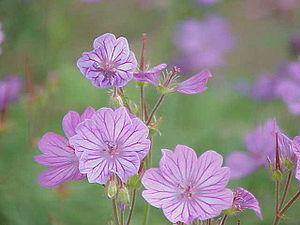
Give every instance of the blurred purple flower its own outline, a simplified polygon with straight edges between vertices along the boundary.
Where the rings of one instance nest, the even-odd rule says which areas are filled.
[[[251,96],[252,94],[253,98],[259,101],[263,101],[263,102],[272,100],[276,98],[275,89],[276,84],[277,80],[277,77],[272,74],[266,73],[260,73],[254,84],[251,91]]]
[[[0,45],[4,42],[4,38],[5,38],[4,32],[2,30],[2,25],[0,22]],[[0,46],[0,55],[2,53],[2,49]]]
[[[295,62],[292,62],[287,65],[286,70],[282,74],[276,85],[276,89],[275,90],[278,97],[282,99],[288,107],[289,111],[293,114],[298,115],[300,114],[300,57],[299,60]]]
[[[152,68],[145,72],[140,71],[133,74],[134,79],[136,79],[136,80],[150,83],[156,86],[159,84],[159,81],[162,70],[163,70],[168,66],[165,64],[160,64]]]
[[[177,29],[175,33],[174,40],[175,45],[178,49],[178,56],[174,63],[184,70],[190,70],[195,71],[207,67],[209,68],[222,66],[224,63],[224,54],[231,52],[235,45],[236,40],[230,30],[230,25],[223,17],[216,15],[208,15],[203,20],[193,19],[185,20],[178,24]]]
[[[233,194],[231,190],[225,188],[229,180],[230,174],[230,169],[222,166],[223,157],[214,151],[206,151],[198,158],[193,149],[183,145],[177,145],[174,152],[166,149],[162,150],[163,156],[160,162],[160,168],[151,168],[146,171],[142,179],[142,183],[146,189],[143,191],[142,195],[147,202],[153,206],[162,209],[166,217],[173,223],[182,222],[190,225],[194,219],[205,220],[219,215],[221,211],[232,206]]]
[[[213,5],[223,0],[196,0],[196,1],[200,6],[204,7],[208,7]]]
[[[104,88],[112,86],[117,87],[121,87],[127,84],[127,82],[133,78],[133,73],[136,69],[137,63],[134,53],[130,50],[128,45],[128,41],[123,37],[116,38],[113,34],[107,33],[95,39],[93,46],[94,49],[91,51],[82,53],[82,57],[77,61],[77,65],[81,72],[87,79],[91,80],[93,85],[97,87]]]
[[[71,146],[68,140],[62,136],[56,133],[48,132],[42,138],[39,142],[38,146],[42,154],[34,157],[37,162],[45,166],[51,167],[44,171],[40,174],[38,179],[41,186],[46,187],[52,187],[63,183],[69,180],[80,180],[87,177],[79,172],[79,164],[78,159],[75,153],[75,149]],[[92,116],[95,111],[92,107],[88,107],[81,116],[75,111],[71,111],[66,114],[63,119],[62,124],[65,134],[68,138],[72,137],[75,133],[75,129],[78,124],[88,119]]]
[[[8,104],[12,103],[18,99],[20,95],[22,88],[22,82],[21,78],[17,77],[18,76],[8,75],[10,76],[6,76],[1,82],[0,80],[0,111],[5,110]]]
[[[241,211],[245,209],[250,209],[254,211],[257,217],[259,217],[261,220],[262,218],[261,210],[259,204],[259,203],[253,194],[245,189],[240,187],[238,187],[233,191],[234,195],[233,204],[233,208],[238,211]]]
[[[231,179],[241,178],[248,175],[254,171],[261,166],[267,164],[267,159],[274,159],[275,153],[275,146],[276,140],[274,134],[279,131],[276,120],[274,119],[269,119],[263,124],[257,127],[254,132],[251,133],[245,136],[245,141],[248,152],[234,152],[230,154],[226,159],[226,164],[231,170]]]
[[[300,54],[300,34],[298,31],[298,33],[293,35],[290,40],[289,44],[289,48],[292,53],[297,56]]]
[[[79,168],[81,173],[87,174],[87,177],[90,183],[96,183],[105,184],[114,173],[125,183],[130,176],[137,174],[140,165],[140,161],[145,157],[149,150],[150,146],[150,141],[148,138],[149,131],[146,125],[137,117],[131,119],[125,107],[122,107],[117,109],[103,108],[99,109],[92,117],[92,118],[81,123],[76,129],[76,135],[70,139],[70,143],[75,147],[77,156],[79,157]]]
[[[202,92],[206,90],[207,89],[206,84],[208,83],[208,79],[212,77],[211,73],[207,70],[204,70],[199,73],[180,83],[172,89],[175,89],[173,90],[184,94],[197,94]]]

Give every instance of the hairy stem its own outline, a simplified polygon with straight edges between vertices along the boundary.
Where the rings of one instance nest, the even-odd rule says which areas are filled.
[[[147,126],[150,124],[153,117],[155,113],[163,101],[165,97],[165,94],[162,94],[156,103],[153,109],[150,114],[148,119],[146,123]]]
[[[300,196],[300,191],[298,191],[290,200],[276,215],[275,219],[273,223],[273,225],[278,225],[281,219],[284,214],[296,201]]]
[[[283,205],[287,195],[290,185],[291,181],[292,171],[290,171],[287,178],[285,187],[284,191],[279,207],[279,209],[281,209]]]
[[[275,183],[275,216],[279,211],[279,202],[280,188],[280,184],[279,180],[276,180]]]
[[[226,221],[228,217],[229,216],[225,214],[222,219],[220,223],[220,225],[225,225]]]
[[[132,198],[130,206],[129,213],[126,225],[130,225],[133,215],[135,205],[136,199],[136,194],[137,190],[135,187],[132,192]]]
[[[116,200],[114,199],[112,199],[112,205],[114,217],[115,221],[117,225],[120,225],[119,218],[117,210]]]
[[[145,121],[145,117],[144,115],[145,109],[144,105],[145,107],[145,96],[144,89],[145,91],[144,85],[141,85],[140,88],[140,105],[141,117],[142,121]]]

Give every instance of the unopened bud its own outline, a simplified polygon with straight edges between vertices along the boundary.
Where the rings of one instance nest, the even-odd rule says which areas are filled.
[[[284,166],[289,170],[291,170],[295,167],[294,166],[293,162],[288,159],[285,159],[283,162]]]
[[[108,182],[106,190],[107,192],[107,196],[110,198],[114,198],[116,195],[118,191],[117,182],[114,180],[112,180]]]
[[[282,180],[283,176],[282,172],[278,170],[277,170],[273,171],[273,172],[272,176],[274,180],[278,180],[278,181]]]
[[[223,210],[223,212],[224,214],[229,216],[234,215],[237,210],[233,207],[230,208],[225,210]]]
[[[120,203],[127,204],[130,202],[130,198],[128,190],[126,187],[121,187],[123,188],[120,188],[118,192],[118,196],[117,198]]]

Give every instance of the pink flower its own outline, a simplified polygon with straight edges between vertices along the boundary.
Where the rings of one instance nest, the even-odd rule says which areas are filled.
[[[165,64],[160,64],[152,68],[145,72],[140,71],[136,73],[133,74],[134,78],[135,79],[139,81],[147,82],[152,84],[156,86],[159,84],[160,75],[162,70],[163,70],[168,66]]]
[[[7,106],[8,104],[13,102],[17,100],[20,95],[22,87],[22,81],[19,77],[11,75],[4,77],[4,80],[0,81],[0,111],[4,110]]]
[[[240,211],[244,210],[245,209],[250,209],[254,211],[257,217],[259,217],[261,220],[262,218],[261,210],[259,204],[259,203],[253,194],[245,189],[241,188],[242,187],[237,187],[234,191],[233,206],[232,206],[235,210]]]
[[[81,72],[87,79],[91,80],[93,85],[97,87],[104,88],[112,86],[117,87],[121,87],[127,84],[127,82],[133,78],[133,73],[137,66],[137,62],[134,54],[129,48],[127,39],[123,37],[116,38],[113,34],[107,33],[95,39],[93,46],[94,49],[92,51],[83,53],[81,58],[77,61],[77,65]]]
[[[104,184],[107,182],[111,175],[116,174],[125,183],[130,176],[137,174],[140,165],[140,161],[146,156],[150,148],[150,141],[148,138],[149,131],[146,125],[137,117],[131,118],[125,107],[122,107],[114,110],[109,108],[101,108],[88,120],[86,120],[76,128],[76,135],[70,138],[70,143],[76,148],[76,153],[79,158],[79,168],[81,173],[87,174],[87,177],[90,183],[97,183]]]
[[[225,209],[231,207],[233,199],[233,192],[225,187],[229,180],[230,169],[222,166],[223,157],[214,151],[206,151],[198,158],[193,149],[183,145],[177,145],[174,152],[166,149],[162,150],[163,156],[160,162],[160,168],[152,168],[146,171],[142,179],[142,183],[146,189],[143,191],[142,195],[147,202],[155,207],[162,209],[166,217],[173,223],[182,222],[190,225],[194,219],[205,220],[217,216]]]
[[[38,146],[42,154],[37,156],[35,156],[35,160],[42,165],[51,167],[39,174],[39,184],[44,187],[52,187],[63,183],[69,180],[77,180],[84,179],[85,175],[81,174],[79,171],[78,159],[75,153],[74,149],[70,144],[68,140],[62,136],[56,133],[48,132],[42,138],[39,142]],[[83,121],[91,117],[95,111],[92,107],[88,107],[81,116],[77,112],[71,111],[64,116],[62,123],[63,128],[65,133],[68,138],[72,137],[75,133],[74,132],[77,125]]]
[[[268,159],[274,159],[275,155],[275,146],[276,140],[274,134],[279,131],[277,124],[275,119],[270,119],[261,125],[256,128],[255,131],[245,136],[245,141],[248,151],[249,152],[236,152],[232,153],[228,156],[226,160],[226,164],[231,170],[231,178],[235,179],[243,177],[248,175],[254,171],[261,166],[266,164]]]

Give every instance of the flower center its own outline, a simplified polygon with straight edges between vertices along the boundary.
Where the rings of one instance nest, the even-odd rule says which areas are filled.
[[[233,207],[234,208],[239,211],[242,210],[242,205],[245,201],[244,197],[243,199],[242,197],[239,193],[235,192],[234,194]]]
[[[106,145],[104,149],[103,150],[103,151],[108,153],[108,154],[112,156],[117,154],[119,153],[119,149],[116,143],[110,141],[106,141],[105,143]]]
[[[100,72],[104,75],[106,79],[110,79],[114,77],[115,77],[116,68],[115,64],[108,61],[102,63],[96,62],[94,62],[93,66],[96,70]]]
[[[182,192],[182,196],[185,198],[191,198],[195,192],[196,191],[194,191],[192,186],[188,186],[184,188]]]

